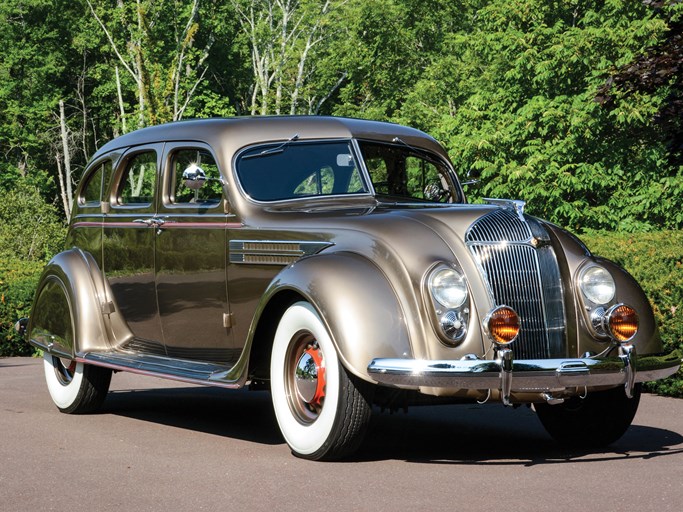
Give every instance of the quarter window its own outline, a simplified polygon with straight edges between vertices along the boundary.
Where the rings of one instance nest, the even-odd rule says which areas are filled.
[[[111,174],[112,165],[111,161],[107,160],[97,167],[95,171],[91,172],[86,178],[86,182],[82,188],[78,201],[81,206],[90,207],[99,206],[109,181]]]

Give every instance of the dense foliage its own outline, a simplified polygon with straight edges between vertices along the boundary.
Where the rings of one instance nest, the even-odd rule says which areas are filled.
[[[683,229],[683,1],[668,0],[227,0],[0,0],[0,16],[0,244],[1,330],[6,340],[7,317],[25,310],[39,264],[57,248],[78,180],[90,156],[108,139],[143,126],[194,117],[260,114],[333,114],[394,121],[417,126],[444,143],[461,177],[480,175],[480,186],[468,190],[470,198],[511,197],[527,200],[529,211],[575,231],[605,230],[636,233]],[[662,261],[645,273],[635,263],[631,269],[648,288],[665,331],[680,339],[680,279],[667,285],[671,262]],[[666,238],[636,236],[641,253],[660,250]],[[619,235],[617,246],[627,245],[628,235]]]
[[[0,356],[32,354],[33,349],[20,339],[14,329],[14,324],[19,318],[28,316],[31,303],[40,274],[47,259],[61,248],[64,238],[65,228],[56,208],[42,201],[39,190],[35,187],[19,182],[15,188],[8,190],[0,190]]]
[[[59,196],[62,209],[68,210],[75,183],[90,155],[107,139],[141,126],[191,117],[243,114],[336,114],[397,121],[420,127],[444,143],[461,175],[481,174],[483,185],[476,195],[525,198],[531,212],[578,231],[589,229],[650,230],[683,228],[683,186],[680,126],[682,103],[681,3],[661,1],[433,0],[145,0],[110,2],[99,0],[4,0],[0,5],[0,178],[0,187],[7,187],[18,175],[39,186],[48,202]]]

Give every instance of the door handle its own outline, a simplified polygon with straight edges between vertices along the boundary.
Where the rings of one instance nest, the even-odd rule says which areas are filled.
[[[163,225],[166,221],[160,218],[155,217],[153,218],[141,219],[137,219],[133,220],[133,223],[143,224],[147,227],[152,227],[157,229],[156,233],[157,235],[161,234]]]

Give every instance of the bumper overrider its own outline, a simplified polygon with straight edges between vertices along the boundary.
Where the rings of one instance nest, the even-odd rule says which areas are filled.
[[[549,401],[553,394],[571,388],[583,388],[624,385],[627,396],[632,396],[635,383],[662,379],[676,373],[681,365],[681,353],[677,350],[663,354],[650,354],[638,357],[634,346],[627,344],[618,347],[618,355],[614,357],[595,357],[529,360],[514,360],[512,349],[499,349],[495,360],[485,360],[470,356],[457,360],[427,360],[384,358],[374,359],[368,366],[369,375],[381,384],[402,386],[484,390],[496,389],[500,391],[502,402],[509,406],[511,392],[543,393]]]

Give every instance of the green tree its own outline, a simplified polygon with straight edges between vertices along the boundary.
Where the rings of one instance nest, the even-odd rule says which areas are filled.
[[[676,177],[677,170],[666,166],[666,149],[652,129],[650,119],[661,103],[661,95],[635,95],[621,99],[612,111],[601,107],[594,98],[614,68],[627,63],[661,38],[667,23],[647,6],[626,1],[596,2],[549,2],[538,0],[489,1],[476,10],[474,23],[464,31],[451,33],[403,106],[400,117],[426,129],[446,144],[461,176],[473,170],[481,173],[483,185],[479,193],[484,196],[511,196],[526,199],[533,212],[576,230],[588,228],[651,229],[663,225],[674,227],[682,225],[680,197],[658,207],[664,176]]]

